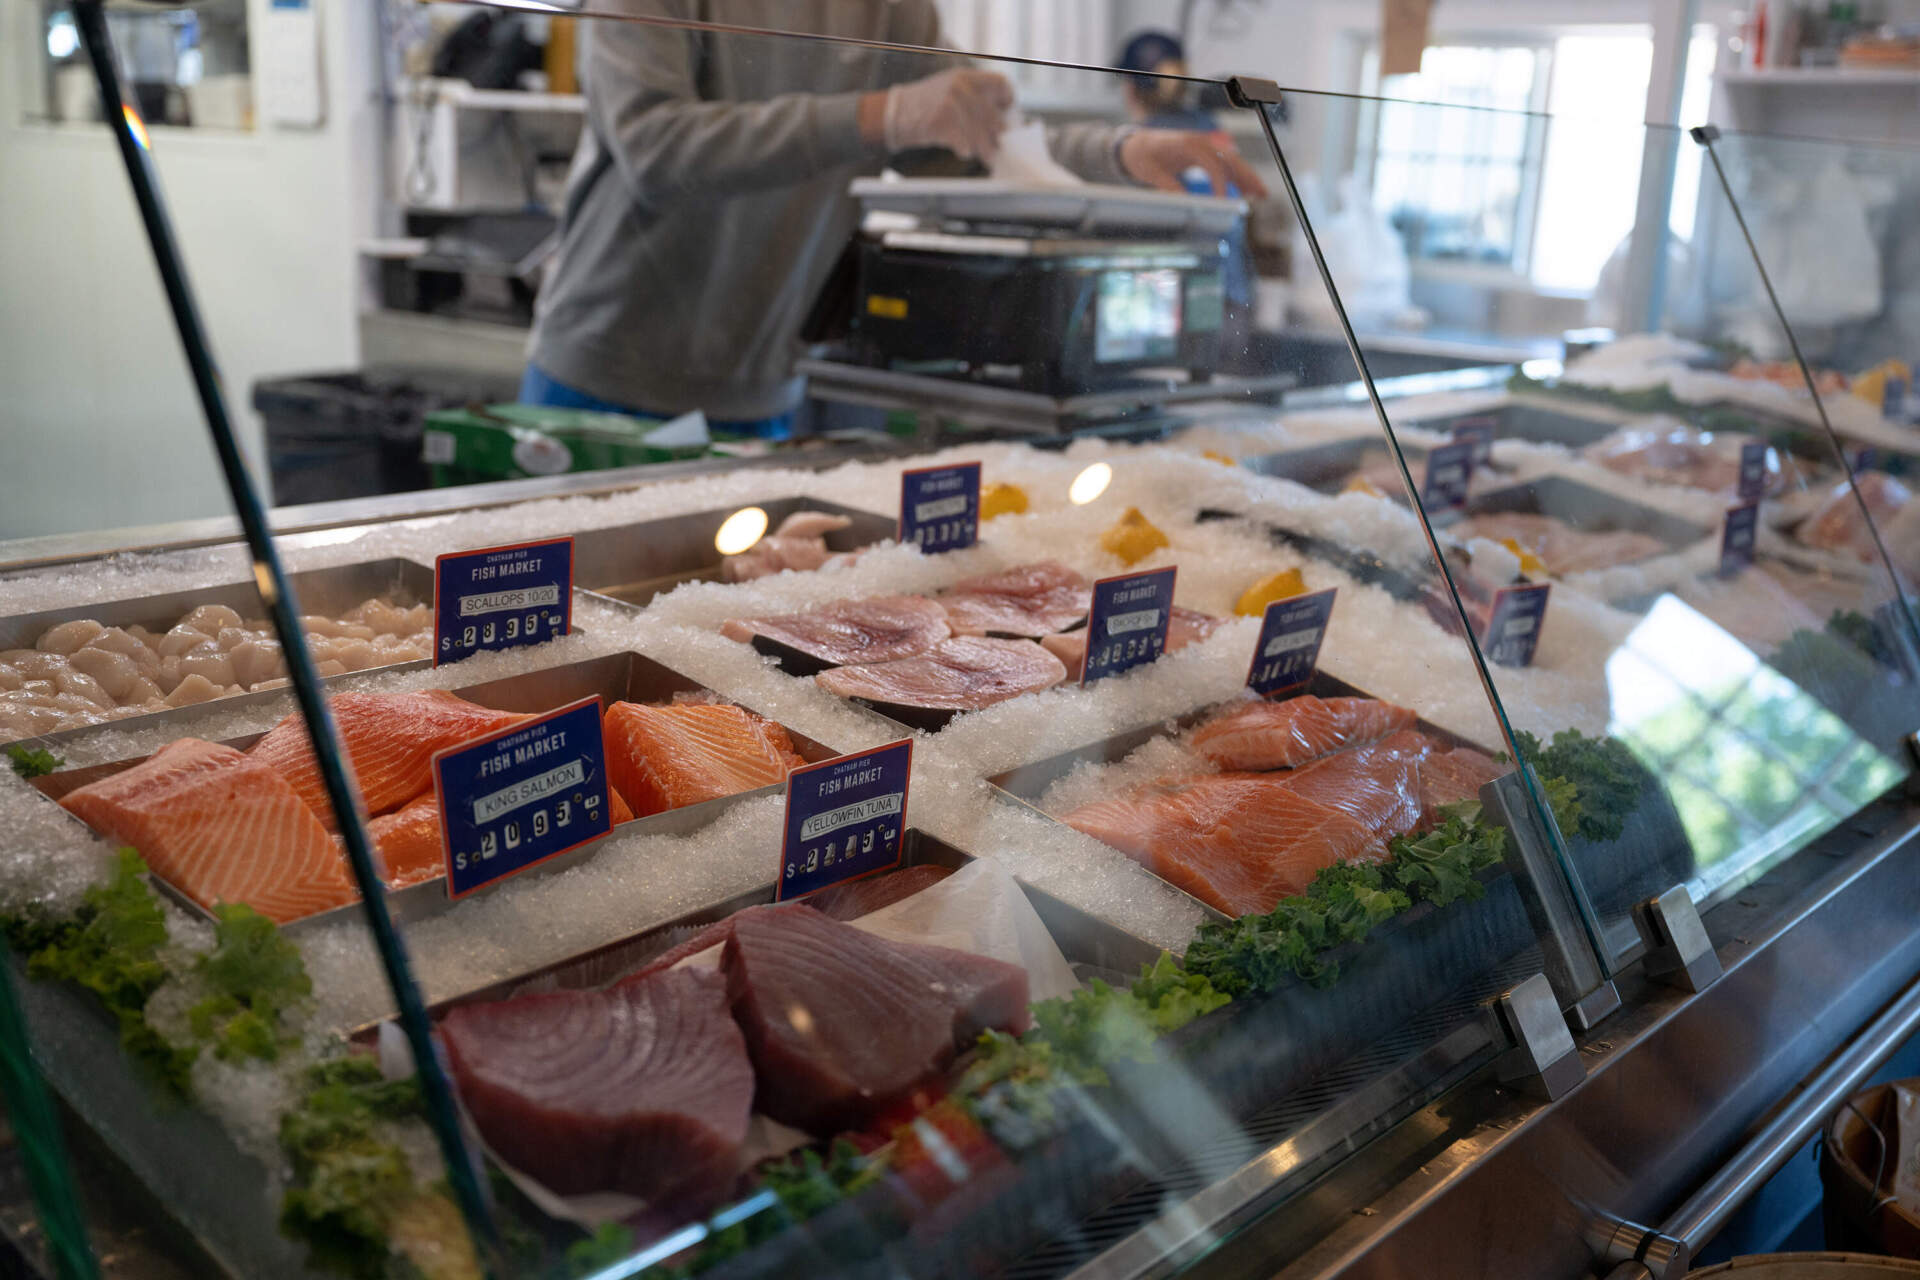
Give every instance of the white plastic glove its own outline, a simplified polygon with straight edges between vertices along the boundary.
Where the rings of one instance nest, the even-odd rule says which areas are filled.
[[[921,147],[944,147],[962,158],[991,160],[1015,97],[1011,83],[999,73],[969,69],[953,69],[913,82],[891,87],[887,92],[884,115],[884,139],[889,150],[898,151]]]

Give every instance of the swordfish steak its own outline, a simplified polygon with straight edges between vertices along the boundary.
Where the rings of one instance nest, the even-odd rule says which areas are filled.
[[[721,961],[733,1010],[760,1078],[755,1106],[776,1120],[822,1135],[860,1126],[953,1062],[960,1050],[990,1028],[1020,1034],[1029,1026],[1027,973],[1016,965],[947,948],[882,940],[802,904],[787,904],[736,915]]]
[[[884,596],[831,602],[805,613],[730,620],[722,625],[721,634],[746,644],[762,636],[829,665],[887,662],[923,653],[951,634],[945,611],[934,600],[911,596]]]
[[[728,1014],[725,980],[708,969],[660,971],[604,990],[553,992],[456,1007],[440,1022],[440,1036],[463,1101],[483,1136],[504,1160],[562,1195],[617,1190],[678,1211],[702,1211],[731,1189],[736,1179],[756,1086],[740,1030]]]
[[[1058,658],[1031,640],[1014,640],[961,636],[939,642],[924,654],[890,662],[834,668],[817,674],[817,684],[838,696],[926,709],[964,711],[981,709],[1021,695],[1053,687],[1066,679],[1066,669]]]
[[[1091,609],[1091,586],[1082,575],[1054,561],[1044,561],[998,573],[962,580],[939,598],[955,635],[993,635],[1032,638],[1047,636],[1084,621]]]
[[[183,738],[162,748],[146,761],[69,793],[60,803],[96,831],[134,847],[153,872],[207,908],[220,902],[245,903],[277,923],[286,923],[356,900],[357,894],[342,854],[319,820],[284,779],[271,768],[225,745]]]

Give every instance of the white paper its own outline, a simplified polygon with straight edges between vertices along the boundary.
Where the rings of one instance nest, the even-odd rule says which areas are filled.
[[[1000,134],[998,150],[989,168],[991,177],[997,180],[1025,186],[1050,187],[1083,185],[1080,178],[1054,161],[1048,150],[1043,126],[1036,122],[1011,124]]]
[[[712,443],[708,422],[701,410],[695,410],[670,420],[643,437],[645,443],[662,448],[702,446]]]

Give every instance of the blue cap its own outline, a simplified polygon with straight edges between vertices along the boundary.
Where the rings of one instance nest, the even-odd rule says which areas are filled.
[[[1184,61],[1184,46],[1176,34],[1162,29],[1145,29],[1136,33],[1126,42],[1119,54],[1118,68],[1144,78],[1168,61]]]

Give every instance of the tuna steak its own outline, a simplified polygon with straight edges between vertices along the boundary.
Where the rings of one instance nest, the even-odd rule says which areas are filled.
[[[822,687],[842,697],[937,710],[973,711],[1025,694],[1050,688],[1066,679],[1066,670],[1058,658],[1030,640],[1010,640],[965,636],[942,641],[922,655],[884,663],[837,668],[819,673],[815,678]]]
[[[833,602],[802,614],[728,620],[721,628],[722,635],[748,644],[762,636],[829,665],[887,662],[925,652],[950,634],[945,612],[938,603],[922,597],[886,596]]]
[[[1091,607],[1091,586],[1083,576],[1056,562],[1046,561],[994,574],[962,580],[940,597],[954,634],[1040,638],[1084,621]]]
[[[506,1161],[562,1195],[616,1190],[680,1212],[699,1212],[730,1190],[736,1178],[756,1086],[741,1033],[728,1014],[725,980],[714,971],[667,971],[598,991],[562,991],[457,1007],[440,1023],[441,1040],[463,1101],[488,1144]]]
[[[798,903],[738,914],[722,958],[729,997],[760,1080],[756,1107],[773,1118],[821,1135],[859,1126],[952,1063],[958,1052],[988,1028],[1020,1033],[1028,1026],[1026,971],[1000,961],[939,947],[883,941]]]

